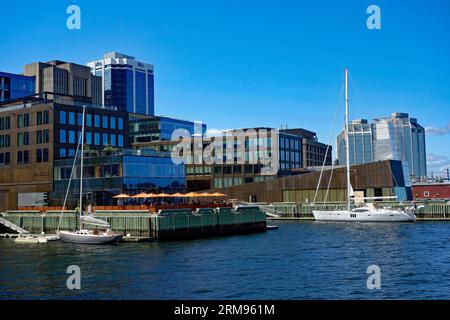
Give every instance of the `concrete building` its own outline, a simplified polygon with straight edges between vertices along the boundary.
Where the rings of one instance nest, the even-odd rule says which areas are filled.
[[[53,164],[56,160],[74,157],[81,130],[82,120],[82,112],[81,103],[63,97],[59,99],[52,93],[52,99],[44,94],[44,97],[29,97],[9,103],[0,104],[0,137],[0,210],[15,209],[21,205],[21,200],[27,201],[32,198],[42,202],[53,189]],[[112,108],[104,108],[94,105],[82,103],[87,106],[85,138],[88,152],[98,152],[106,149],[111,150],[124,148],[128,147],[128,117],[126,113]]]
[[[104,55],[102,59],[87,63],[93,74],[102,78],[103,82],[102,105],[108,105],[117,106],[120,110],[138,114],[149,115],[154,115],[154,69],[153,65],[137,61],[134,57],[116,52],[111,52]]]
[[[90,74],[90,68],[80,65],[62,61],[57,60],[44,63],[38,62],[26,65],[24,68],[24,76],[35,77],[35,94],[52,93],[62,96],[66,96],[74,101],[101,105],[102,87],[101,78]],[[48,98],[53,98],[50,94]]]
[[[16,99],[21,98],[35,94],[35,78],[21,75],[2,72],[0,72],[0,103],[3,102]]]
[[[424,179],[427,177],[426,154],[425,129],[414,118],[410,118],[407,113],[393,113],[391,117],[375,119],[370,125],[366,120],[360,120],[354,121],[349,125],[350,157],[350,164],[356,164],[369,163],[374,161],[393,160],[405,161],[408,163],[410,175],[413,179]],[[343,165],[346,161],[345,154],[345,136],[343,131],[337,138],[338,154],[338,162]]]
[[[316,189],[320,175],[320,171],[316,171],[302,174],[275,178],[270,180],[261,182],[257,182],[224,188],[217,190],[226,194],[229,199],[238,199],[243,201],[256,202],[265,202],[269,203],[278,202],[286,202],[309,203],[313,202],[316,193]],[[412,187],[406,167],[404,166],[405,162],[389,160],[365,164],[352,166],[351,182],[355,192],[365,197],[383,197],[397,196],[398,201],[412,200]],[[345,167],[338,167],[333,170],[329,169],[324,171],[323,175],[315,203],[332,202],[339,202],[346,203],[347,199],[346,180],[346,171]],[[213,188],[210,192],[216,191]]]

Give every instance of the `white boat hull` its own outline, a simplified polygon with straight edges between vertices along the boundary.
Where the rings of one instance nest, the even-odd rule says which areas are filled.
[[[402,211],[386,210],[382,210],[363,212],[358,212],[350,211],[344,210],[346,211],[312,211],[316,221],[326,221],[349,222],[412,222],[416,221],[416,217],[412,214],[407,213]]]
[[[61,231],[58,234],[62,242],[63,241],[66,242],[84,244],[108,244],[120,241],[123,237],[123,235],[115,234],[102,234],[98,235],[92,234],[84,234],[75,232]]]

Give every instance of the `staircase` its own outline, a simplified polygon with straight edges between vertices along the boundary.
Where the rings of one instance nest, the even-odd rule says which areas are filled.
[[[0,225],[1,225],[11,230],[20,234],[25,234],[29,233],[28,231],[7,220],[1,217],[0,218]]]

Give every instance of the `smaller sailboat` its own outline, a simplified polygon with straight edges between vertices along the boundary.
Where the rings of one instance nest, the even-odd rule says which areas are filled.
[[[324,210],[313,210],[313,215],[317,221],[329,221],[352,222],[412,222],[416,221],[416,217],[414,213],[415,208],[409,208],[405,210],[400,209],[396,210],[389,208],[376,208],[373,204],[369,203],[365,204],[364,206],[353,209],[351,207],[351,201],[355,200],[350,178],[349,147],[349,108],[348,85],[348,69],[345,70],[345,126],[346,160],[347,195],[347,210],[332,210],[328,211]],[[396,199],[396,197],[375,197],[371,198],[362,198],[359,200],[380,200],[384,198],[392,198]]]
[[[121,234],[115,233],[110,230],[110,224],[103,220],[94,218],[89,209],[89,215],[83,215],[83,181],[84,159],[84,140],[85,118],[85,106],[83,106],[83,115],[81,135],[74,160],[71,174],[67,189],[62,212],[61,213],[58,229],[58,235],[61,241],[82,244],[107,244],[117,242],[123,239],[123,235]],[[79,229],[73,232],[71,231],[60,231],[60,226],[64,208],[65,208],[72,178],[75,171],[78,152],[80,148],[80,139],[81,141],[80,183],[79,216]],[[91,230],[87,229],[82,229],[82,225],[90,225],[106,229],[106,231]]]

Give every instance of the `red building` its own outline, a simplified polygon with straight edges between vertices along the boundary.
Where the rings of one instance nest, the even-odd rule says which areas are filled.
[[[450,183],[437,183],[435,184],[419,184],[413,186],[413,196],[415,200],[450,200]]]

